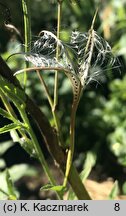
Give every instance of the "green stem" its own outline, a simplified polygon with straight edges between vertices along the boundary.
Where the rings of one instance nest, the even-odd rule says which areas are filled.
[[[63,138],[62,139],[60,128],[61,128],[59,118],[57,114],[56,110],[53,110],[52,108],[52,112],[54,120],[57,133],[58,141],[60,146],[64,147]]]
[[[12,117],[12,120],[14,123],[16,118],[17,120],[17,117],[12,107],[7,98],[4,94],[0,88],[0,95],[3,103],[5,107],[8,112]],[[27,137],[25,133],[20,129],[18,129],[19,134],[27,140]],[[21,140],[20,139],[17,132],[14,130],[14,133],[17,140]]]
[[[45,143],[49,151],[54,158],[60,168],[61,168],[64,173],[65,171],[65,163],[64,163],[66,156],[65,158],[64,152],[59,146],[57,141],[57,137],[54,132],[47,119],[42,112],[34,102],[27,96],[26,107],[27,112],[30,113],[30,114],[35,121],[37,125],[39,130],[40,130],[41,134],[44,138]],[[72,164],[69,176],[68,177],[69,182],[73,190],[77,196],[79,200],[86,200],[91,199],[88,194],[83,183],[82,182],[78,174],[78,173],[73,164]],[[12,72],[0,56],[0,61],[1,65],[0,70],[0,74],[5,78],[11,83],[15,86],[20,86],[19,83],[13,74]],[[41,68],[31,68],[27,70],[29,71],[33,71]],[[60,67],[59,71],[62,71]],[[43,69],[44,70],[42,67],[41,70]],[[53,69],[56,70],[56,68]],[[24,71],[23,69],[22,72]]]
[[[73,164],[71,166],[70,172],[68,178],[70,185],[71,185],[74,192],[79,200],[91,200],[91,198],[86,189],[83,183],[80,178],[80,176],[79,176],[77,171]]]
[[[76,113],[80,98],[82,90],[81,86],[81,84],[79,88],[78,99],[75,100],[76,91],[73,93],[75,94],[73,100],[72,110],[71,113],[70,130],[70,146],[69,146],[67,159],[66,166],[65,176],[64,179],[63,186],[66,187],[70,171],[72,163],[74,151],[74,144],[75,128],[75,123]],[[45,67],[33,67],[35,68],[30,68],[26,69],[27,71],[28,73],[28,71],[41,70],[50,70],[50,68]],[[23,72],[23,70],[21,70],[17,72],[16,71],[15,75],[19,73]],[[54,117],[55,121],[58,122],[57,116],[55,116]],[[63,71],[63,69],[61,68],[57,68],[58,71]],[[58,130],[56,131],[60,131],[59,128],[60,128],[58,124],[57,125]],[[56,68],[54,67],[51,68],[52,70],[56,70]],[[64,69],[64,72],[70,72],[68,71]],[[56,112],[56,110],[53,111]],[[53,114],[55,115],[55,113]]]
[[[46,162],[46,161],[42,152],[40,146],[36,137],[30,125],[30,123],[26,113],[22,104],[19,109],[19,106],[17,102],[17,106],[19,110],[19,111],[24,122],[28,125],[29,129],[28,128],[29,133],[34,145],[35,150],[38,156],[38,158],[42,166],[44,171],[49,179],[52,185],[56,185],[56,182],[51,173],[47,163]],[[59,199],[62,199],[62,194],[59,192],[57,192],[57,195]]]
[[[5,192],[5,191],[0,188],[0,192],[1,192],[8,197],[9,197],[9,194]]]
[[[12,108],[8,100],[0,88],[0,95],[2,100],[5,107],[8,112],[12,117],[17,118],[15,113]]]
[[[58,103],[58,71],[55,71],[55,76],[54,91],[54,108],[53,109],[55,110]],[[57,23],[57,39],[61,38],[60,37],[60,32],[61,18],[61,13],[62,5],[62,1],[58,1],[58,8]],[[57,42],[56,54],[56,58],[58,61],[59,55],[59,46]]]
[[[63,142],[60,131],[60,124],[58,116],[56,110],[52,109],[54,108],[53,105],[53,101],[50,95],[49,91],[45,82],[42,76],[41,75],[39,70],[36,70],[38,76],[40,80],[40,81],[42,84],[46,93],[47,97],[48,100],[51,108],[54,120],[56,129],[58,134],[57,135],[59,143],[59,145],[63,146]]]
[[[21,106],[16,100],[14,101],[13,102],[18,109],[23,120],[26,125],[27,123],[28,129],[28,131],[33,142],[35,150],[38,156],[38,158],[42,166],[44,171],[48,177],[52,185],[56,185],[56,183],[51,173],[50,172],[50,171],[45,159],[38,142],[34,133],[30,125],[30,123],[27,117],[27,115],[24,109],[24,105],[22,104]],[[16,118],[17,118],[15,113],[12,108],[8,100],[2,91],[0,89],[0,95],[3,102],[7,110],[10,114]],[[26,137],[25,133],[21,130],[19,128],[19,133],[24,137]],[[59,199],[62,199],[62,194],[59,192],[57,192],[57,195]],[[16,133],[15,134],[15,135],[18,139],[18,134]]]
[[[29,4],[29,0],[22,0],[22,5],[24,20],[24,27],[25,43],[25,51],[26,53],[30,51],[30,47],[31,35],[31,22],[30,11]],[[24,89],[26,86],[27,78],[27,74],[25,71],[24,76]],[[30,63],[26,62],[26,68],[30,65],[28,64]]]
[[[67,159],[66,166],[66,170],[64,180],[63,185],[65,188],[67,184],[68,178],[70,171],[73,158],[74,148],[74,143],[75,131],[74,127],[75,129],[75,123],[76,111],[75,113],[72,109],[71,117],[70,128],[70,145],[68,150]]]
[[[41,75],[39,70],[36,70],[36,71],[41,83],[42,83],[43,86],[47,96],[47,98],[49,102],[51,109],[53,108],[53,101],[50,95],[49,91],[43,78]]]

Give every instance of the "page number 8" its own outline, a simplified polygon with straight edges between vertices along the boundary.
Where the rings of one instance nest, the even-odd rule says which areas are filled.
[[[120,209],[120,204],[119,203],[115,203],[114,208],[115,211],[119,211]]]

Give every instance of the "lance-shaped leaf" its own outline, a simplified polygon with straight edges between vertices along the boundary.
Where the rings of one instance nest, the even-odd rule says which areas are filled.
[[[66,189],[63,185],[56,185],[58,186],[54,185],[49,184],[45,185],[43,187],[42,186],[40,190],[42,191],[43,190],[48,191],[49,190],[56,191],[64,193]]]
[[[18,120],[11,115],[10,114],[10,113],[5,110],[1,108],[0,109],[0,115],[4,116],[3,117],[15,122],[18,122]]]
[[[15,100],[18,100],[19,103],[25,103],[26,99],[25,92],[21,89],[20,88],[15,86],[11,83],[9,82],[1,76],[0,77],[0,87],[4,94],[13,101],[13,100],[17,99]]]
[[[111,200],[112,200],[116,198],[119,192],[119,188],[118,181],[115,181],[111,191],[108,198]]]
[[[9,119],[11,119],[11,115],[5,110],[0,107],[0,115],[1,115],[6,118]]]
[[[21,129],[22,128],[26,128],[25,125],[18,123],[20,124],[14,123],[10,123],[12,124],[5,125],[4,127],[0,128],[0,134],[7,133],[5,132],[10,132],[12,130]]]
[[[8,168],[6,171],[6,179],[8,191],[8,199],[12,200],[16,200],[17,199],[16,196],[14,187],[13,182],[10,175]]]

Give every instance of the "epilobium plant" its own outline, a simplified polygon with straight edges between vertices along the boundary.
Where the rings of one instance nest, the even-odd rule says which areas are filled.
[[[60,72],[60,71],[64,72],[71,82],[73,89],[73,102],[71,111],[70,130],[70,143],[68,149],[66,167],[66,171],[64,180],[63,187],[66,187],[67,181],[71,166],[74,152],[74,138],[75,118],[78,105],[83,91],[86,85],[93,81],[97,81],[98,83],[100,77],[105,69],[109,65],[111,68],[113,65],[115,60],[111,50],[111,48],[107,41],[100,37],[97,33],[93,28],[96,15],[95,15],[91,27],[89,31],[85,33],[77,32],[79,31],[72,32],[70,42],[65,43],[55,36],[52,32],[46,31],[40,31],[39,38],[35,41],[31,47],[31,52],[25,54],[25,59],[35,65],[35,67],[26,69],[26,71],[31,71],[35,70],[38,72],[42,71],[51,70]],[[48,96],[52,110],[54,109],[51,97],[50,97],[48,93]],[[16,75],[24,71],[22,70],[15,72],[15,76]],[[43,80],[43,83],[47,92],[47,87]],[[56,56],[57,52],[57,46],[58,48],[58,57]],[[42,81],[43,79],[41,74]]]
[[[52,32],[45,30],[41,31],[37,40],[31,44],[31,49],[27,50],[24,55],[25,60],[32,63],[34,67],[29,67],[22,70],[16,71],[15,76],[21,73],[27,72],[36,71],[45,90],[52,112],[56,129],[56,134],[45,120],[45,119],[40,111],[27,96],[23,90],[17,85],[15,85],[15,78],[12,84],[2,77],[0,77],[0,95],[8,113],[2,109],[0,110],[0,114],[10,119],[13,123],[5,127],[0,129],[1,133],[13,130],[23,148],[32,156],[38,159],[43,167],[50,181],[51,185],[45,187],[44,189],[51,189],[56,191],[59,199],[63,199],[63,193],[67,188],[67,182],[69,181],[78,199],[91,199],[82,183],[72,163],[74,151],[75,123],[76,113],[82,94],[87,84],[88,84],[92,81],[97,81],[98,83],[102,74],[107,68],[108,64],[111,68],[115,61],[110,47],[107,41],[100,37],[94,29],[94,24],[97,12],[96,12],[90,29],[88,32],[84,33],[78,31],[72,32],[70,39],[67,43],[62,41],[59,36],[60,28],[61,12],[62,0],[58,0],[58,11],[57,34],[55,36]],[[71,108],[70,128],[69,135],[69,146],[66,147],[62,135],[59,117],[57,113],[58,95],[58,73],[64,72],[71,82],[73,90],[73,102]],[[49,169],[36,137],[30,123],[27,112],[29,112],[33,114],[38,125],[46,141],[50,146],[51,152],[64,173],[64,178],[63,185],[57,186],[56,182]],[[52,98],[42,74],[48,71],[55,71],[54,92],[54,97]],[[17,117],[7,99],[8,97],[18,109],[22,120],[21,121],[17,120]],[[42,116],[42,120],[35,116],[32,105],[38,114]],[[25,31],[26,35],[26,45],[28,45],[27,39],[30,38],[27,31]],[[50,136],[54,136],[52,140],[54,147],[50,141]],[[43,125],[43,120],[47,126],[46,130]],[[58,154],[64,156],[59,159]],[[65,147],[65,156],[62,151]],[[21,2],[26,3],[26,0]],[[41,125],[40,119],[42,123]]]

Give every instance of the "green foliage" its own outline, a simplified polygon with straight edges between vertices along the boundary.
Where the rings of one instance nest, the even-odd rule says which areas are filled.
[[[95,166],[97,157],[97,153],[96,152],[92,150],[93,151],[88,151],[86,155],[85,162],[84,161],[83,169],[80,175],[81,178],[83,182],[86,180],[90,173],[93,167]]]
[[[124,195],[126,195],[126,180],[123,184],[122,189]]]
[[[86,153],[85,160],[83,166],[82,172],[80,173],[80,177],[83,183],[84,183],[84,182],[88,177],[91,172],[92,168],[95,166],[97,157],[96,148],[94,149],[96,150],[89,151]],[[75,194],[71,189],[71,187],[68,192],[67,199],[70,200],[76,200],[77,198]]]
[[[126,126],[125,111],[126,91],[126,77],[124,76],[125,77],[121,80],[118,79],[114,81],[110,84],[110,89],[111,91],[110,98],[111,99],[106,102],[104,111],[103,116],[104,116],[104,120],[111,129],[111,131],[108,135],[108,138],[109,146],[112,152],[117,156],[118,160],[119,163],[125,166],[126,164]]]
[[[61,192],[63,195],[64,193],[66,190],[66,188],[65,187],[61,185],[56,186],[49,184],[47,184],[39,189],[42,191],[43,190],[48,191],[49,190]]]
[[[15,165],[10,168],[9,169],[2,172],[0,172],[0,200],[5,199],[14,199],[12,200],[19,198],[20,194],[19,193],[15,188],[13,184],[17,181],[24,176],[36,176],[37,174],[37,173],[36,169],[31,166],[25,164],[21,164],[19,165]],[[20,169],[20,173],[19,171]]]
[[[119,192],[119,190],[118,181],[115,181],[114,185],[109,195],[109,199],[112,200],[116,198]]]
[[[22,127],[21,124],[18,124],[12,123],[8,125],[3,126],[5,127],[0,128],[0,134],[8,132],[12,130],[20,129]]]
[[[0,169],[4,169],[6,166],[5,160],[4,159],[0,159]]]
[[[6,142],[1,142],[0,145],[0,158],[1,156],[0,161],[0,169],[5,169],[6,167],[6,163],[4,159],[2,158],[3,154],[7,152],[9,149],[9,148],[13,146],[15,144],[11,141],[4,141]]]
[[[9,194],[8,199],[11,199],[16,200],[16,198],[17,200],[16,195],[14,191],[14,187],[10,174],[8,170],[6,170],[6,180],[7,184],[8,194]]]
[[[15,144],[11,141],[7,141],[5,142],[1,142],[0,145],[0,156],[2,156],[8,149],[14,145]]]
[[[15,101],[15,99],[19,102],[17,103],[23,104],[21,103],[25,103],[26,99],[26,98],[25,94],[23,90],[19,88],[14,86],[13,84],[8,82],[7,80],[0,76],[0,85],[1,91],[5,92],[3,93],[7,95],[9,94],[11,100]]]

